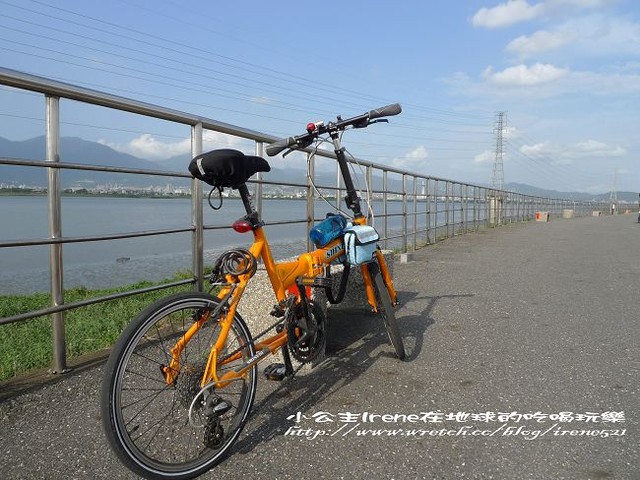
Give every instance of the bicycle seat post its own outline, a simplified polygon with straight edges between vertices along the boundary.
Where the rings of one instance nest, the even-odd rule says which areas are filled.
[[[251,195],[246,184],[247,183],[243,183],[237,187],[239,192],[245,209],[248,215],[256,214],[257,212],[253,204]]]

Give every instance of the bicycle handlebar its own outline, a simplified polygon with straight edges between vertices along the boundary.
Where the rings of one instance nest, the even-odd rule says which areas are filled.
[[[271,144],[266,147],[266,151],[267,155],[272,156],[276,155],[285,149],[291,147],[297,143],[296,138],[294,137],[289,137],[277,141]]]
[[[349,127],[360,128],[367,127],[374,120],[378,118],[396,115],[402,112],[401,104],[397,103],[371,110],[367,113],[344,120],[339,117],[336,122],[331,122],[327,125],[310,123],[307,128],[307,133],[302,135],[284,138],[272,143],[266,147],[266,153],[270,156],[274,156],[288,148],[304,148],[308,146],[320,135],[344,130]]]
[[[389,105],[376,109],[369,111],[369,119],[372,119],[389,116],[393,116],[401,113],[402,109],[400,104],[397,103]]]

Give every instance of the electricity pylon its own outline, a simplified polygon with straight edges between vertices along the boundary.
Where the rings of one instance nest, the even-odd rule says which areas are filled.
[[[503,148],[503,133],[506,126],[506,112],[500,112],[496,114],[496,121],[494,130],[496,134],[496,140],[495,157],[491,181],[491,187],[496,190],[500,191],[504,190]]]

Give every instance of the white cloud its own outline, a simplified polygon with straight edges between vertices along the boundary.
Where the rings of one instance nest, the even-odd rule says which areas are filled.
[[[498,28],[533,19],[542,15],[545,9],[544,3],[539,3],[531,6],[526,0],[508,0],[508,3],[503,3],[491,8],[482,7],[472,18],[472,25],[487,28]]]
[[[423,146],[418,146],[418,147],[406,154],[406,158],[413,159],[422,160],[427,158],[428,157],[428,153],[425,147]]]
[[[98,142],[118,151],[130,154],[135,156],[152,160],[162,159],[189,152],[191,148],[191,140],[188,138],[176,141],[164,142],[149,134],[143,134],[126,143],[116,143],[105,140],[99,140]]]
[[[191,138],[186,138],[173,141],[163,141],[159,139],[151,134],[143,134],[126,143],[118,143],[105,140],[98,140],[98,142],[120,152],[127,153],[142,158],[153,160],[157,160],[166,159],[178,155],[191,153]],[[207,130],[203,132],[203,148],[205,151],[215,148],[233,148],[240,149],[242,140],[237,138],[220,133]]]
[[[590,139],[576,144],[575,143],[574,149],[568,154],[575,156],[595,156],[602,157],[621,156],[627,153],[626,149],[620,146],[611,146],[596,140]]]
[[[597,140],[589,139],[584,141],[575,143],[570,145],[555,145],[548,142],[539,143],[531,145],[522,145],[519,151],[525,155],[548,157],[558,163],[566,163],[572,159],[587,158],[596,158],[619,157],[627,154],[626,149],[620,146],[613,146]]]
[[[503,129],[503,138],[508,139],[514,139],[520,137],[521,133],[516,127],[510,126],[505,126]]]
[[[216,148],[233,148],[242,151],[247,154],[255,154],[255,152],[242,146],[246,142],[238,137],[235,137],[225,134],[209,130],[205,130],[203,133],[203,150],[205,151]]]
[[[573,72],[570,77],[570,86],[573,91],[584,91],[593,94],[604,95],[611,94],[615,95],[632,94],[636,94],[640,92],[640,75],[636,74],[603,74],[584,71],[586,72]]]
[[[524,145],[520,148],[520,152],[526,155],[533,155],[531,156],[540,155],[548,155],[554,153],[553,148],[546,142],[542,143],[538,143],[533,145]]]
[[[548,51],[557,49],[571,42],[575,37],[572,32],[551,32],[544,30],[540,30],[529,36],[523,35],[513,40],[506,46],[506,50],[521,57],[527,57]]]
[[[573,20],[561,26],[561,30],[571,30],[577,32],[580,41],[577,46],[579,50],[575,53],[587,56],[604,55],[631,55],[636,57],[640,48],[640,24],[625,18],[608,17],[600,15],[591,15],[586,17]]]
[[[427,149],[421,145],[406,153],[402,158],[394,158],[392,161],[392,165],[397,168],[414,171],[424,171],[428,165],[427,160],[429,156]]]
[[[556,81],[569,74],[569,69],[559,68],[549,64],[536,63],[535,65],[529,66],[522,64],[507,68],[500,72],[493,72],[492,67],[488,67],[483,74],[484,78],[489,82],[496,85],[506,87],[512,87],[533,86]]]
[[[538,31],[528,36],[524,35],[514,39],[506,47],[506,51],[519,57],[524,58],[562,49],[568,52],[570,57],[592,57],[629,55],[636,56],[640,48],[640,25],[627,19],[595,14],[581,17],[573,18],[552,28],[551,31],[545,30]]]
[[[583,94],[602,97],[609,96],[616,98],[625,95],[636,95],[640,93],[640,72],[633,72],[638,66],[631,63],[605,73],[586,71],[573,71],[550,66],[543,76],[545,69],[530,67],[523,65],[508,68],[501,72],[495,72],[492,67],[486,68],[477,79],[463,73],[457,73],[444,80],[458,95],[462,94],[472,98],[481,99],[490,98],[497,101],[502,105],[518,104],[523,101],[529,102],[571,94]],[[522,95],[526,90],[526,96]]]
[[[474,14],[471,21],[474,26],[492,29],[507,27],[514,24],[528,21],[545,16],[545,18],[556,18],[560,16],[575,15],[578,10],[596,10],[618,2],[620,0],[547,0],[532,4],[525,0],[507,0],[507,3],[501,3],[493,7],[483,7]]]
[[[566,6],[579,8],[584,9],[594,9],[604,7],[610,4],[618,2],[620,0],[547,0],[545,3],[550,7],[562,7]]]
[[[486,150],[481,153],[476,155],[474,158],[474,163],[479,164],[492,163],[495,159],[495,151],[487,150]]]
[[[271,99],[267,97],[263,96],[254,96],[256,97],[251,97],[249,100],[253,103],[264,105],[268,105],[273,103]]]

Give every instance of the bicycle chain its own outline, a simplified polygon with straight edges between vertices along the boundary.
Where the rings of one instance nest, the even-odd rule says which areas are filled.
[[[279,320],[256,336],[251,339],[254,344],[259,339],[266,335],[270,331],[275,328],[282,323],[282,320]],[[222,362],[226,360],[236,354],[240,352],[245,347],[241,346],[236,349],[220,359],[219,361]]]

